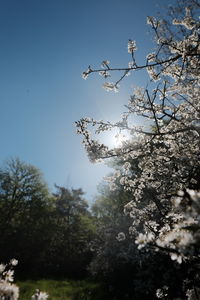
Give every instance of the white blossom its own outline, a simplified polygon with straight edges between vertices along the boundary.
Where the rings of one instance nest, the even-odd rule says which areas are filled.
[[[156,290],[156,297],[160,299],[164,298],[168,296],[168,287],[167,286],[163,286],[162,288]]]
[[[107,91],[111,91],[118,92],[119,86],[120,85],[116,86],[114,83],[106,82],[103,84],[103,88]]]
[[[116,238],[118,241],[122,241],[126,239],[126,237],[124,233],[122,232],[118,233],[118,234]]]
[[[130,162],[126,162],[123,166],[123,168],[126,172],[127,171],[131,168],[131,166]]]
[[[130,68],[134,68],[135,67],[135,63],[132,61],[131,60],[128,64],[129,69]]]
[[[194,300],[198,299],[200,296],[200,289],[199,287],[195,287],[197,288],[188,289],[186,293],[187,299],[190,300]],[[198,295],[198,298],[197,297]]]
[[[104,71],[101,71],[100,70],[99,75],[105,78],[110,77],[110,73],[106,70],[102,70]]]
[[[1,281],[0,284],[0,299],[4,300],[2,299],[17,300],[19,297],[19,289],[15,284],[11,284],[5,281]]]
[[[87,70],[82,73],[82,77],[83,79],[87,79],[89,75],[92,71],[91,67],[89,66]]]
[[[0,265],[0,274],[5,270],[6,266],[7,265],[1,264]]]
[[[111,63],[109,62],[111,61],[106,60],[102,61],[102,65],[101,63],[102,68],[109,67],[107,66]]]
[[[147,19],[147,24],[152,26],[156,28],[158,25],[159,24],[155,17],[151,16],[148,16]]]
[[[12,266],[16,266],[18,264],[18,260],[14,259],[12,259],[11,258],[10,263]]]
[[[43,292],[38,289],[37,288],[34,295],[32,295],[31,300],[46,300],[47,299],[49,295],[45,292]]]
[[[136,42],[133,40],[129,39],[128,44],[128,53],[132,53],[136,51],[137,49]]]
[[[9,270],[4,273],[3,274],[5,278],[5,280],[9,282],[13,282],[14,280],[14,270]]]
[[[180,265],[182,263],[182,259],[183,259],[182,255],[178,255],[175,253],[171,253],[171,259],[177,261]]]
[[[138,249],[141,249],[147,245],[145,244],[147,244],[153,241],[154,239],[154,235],[152,233],[144,234],[140,233],[136,239],[135,242],[138,246]]]

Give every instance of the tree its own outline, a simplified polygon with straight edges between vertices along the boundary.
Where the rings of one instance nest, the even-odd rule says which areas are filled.
[[[6,261],[11,257],[15,257],[20,260],[20,265],[21,273],[28,273],[37,272],[40,274],[45,259],[44,254],[49,242],[51,235],[52,223],[50,218],[52,203],[52,198],[39,170],[33,166],[25,163],[16,158],[8,161],[4,167],[0,169],[0,223],[1,237],[0,244],[1,260]]]
[[[127,218],[123,212],[125,203],[129,202],[130,193],[123,190],[122,186],[119,185],[117,190],[111,191],[108,185],[103,184],[100,189],[99,194],[91,208],[97,225],[97,236],[92,242],[92,247],[94,254],[94,256],[90,264],[90,270],[93,276],[99,280],[105,282],[107,293],[107,298],[112,299],[146,299],[146,292],[150,289],[152,289],[152,285],[147,277],[143,276],[142,281],[140,281],[138,274],[141,274],[141,268],[142,254],[139,259],[137,246],[133,242],[132,236],[128,235],[129,228],[131,225],[131,218]],[[145,280],[145,291],[141,286],[141,282],[144,282]],[[135,288],[139,289],[140,286],[140,294],[135,293]],[[151,299],[149,294],[147,299]],[[137,279],[137,284],[134,283]]]
[[[129,227],[131,224],[131,219],[126,217],[123,213],[123,209],[124,203],[128,202],[129,193],[125,193],[122,189],[120,190],[110,191],[108,185],[102,185],[100,192],[91,208],[94,216],[97,229],[97,234],[96,239],[92,241],[92,247],[95,254],[94,258],[91,265],[91,270],[93,274],[100,274],[100,276],[110,276],[119,265],[123,266],[122,265],[129,260],[130,253],[135,246],[132,247],[129,238],[125,239],[125,235],[124,232],[128,232]],[[126,249],[128,241],[131,249]],[[119,243],[118,240],[122,241],[126,240],[125,243]]]
[[[200,75],[200,38],[199,31],[200,25],[198,17],[200,5],[199,1],[193,0],[177,1],[176,6],[170,8],[170,18],[157,20],[153,17],[148,17],[147,22],[153,30],[155,35],[156,50],[146,56],[146,62],[142,65],[138,65],[135,58],[135,53],[137,49],[135,40],[128,40],[128,51],[131,56],[131,62],[124,68],[112,68],[107,60],[102,62],[103,69],[94,69],[90,66],[82,75],[85,79],[93,73],[97,73],[106,78],[114,71],[121,71],[122,75],[117,82],[105,82],[104,87],[107,91],[119,89],[119,84],[128,74],[141,69],[146,69],[150,77],[151,88],[136,88],[127,105],[127,112],[123,114],[122,120],[114,124],[110,122],[97,121],[93,119],[83,118],[76,123],[78,133],[83,135],[83,142],[91,161],[115,157],[124,162],[123,169],[110,179],[113,188],[117,179],[124,189],[131,192],[132,198],[125,207],[125,213],[133,218],[132,232],[136,237],[135,242],[139,249],[149,248],[169,254],[172,260],[184,267],[187,271],[187,282],[185,277],[183,290],[178,290],[175,296],[184,299],[191,299],[200,297],[200,285],[197,273],[199,258],[199,243],[200,223],[199,214],[200,164],[200,145],[199,141],[200,127],[199,79]],[[112,149],[92,138],[89,129],[90,125],[97,127],[96,133],[115,128],[129,132],[131,138],[124,142],[122,146]],[[134,114],[148,121],[148,126],[131,126],[131,118]],[[161,289],[156,292],[158,298],[173,297],[170,290]]]
[[[17,258],[20,262],[18,270],[19,275],[27,278],[27,276],[46,277],[57,276],[80,277],[86,274],[86,268],[91,258],[91,253],[89,244],[95,234],[95,227],[86,202],[83,197],[83,193],[81,189],[74,189],[70,190],[66,188],[57,186],[57,192],[53,195],[49,193],[48,188],[42,177],[41,172],[33,166],[25,163],[16,158],[8,161],[5,166],[0,169],[0,229],[1,233],[0,246],[1,259],[6,262],[12,257]]]
[[[55,226],[52,240],[50,257],[55,269],[55,273],[64,275],[70,277],[81,277],[87,273],[86,270],[91,258],[90,242],[94,238],[96,230],[95,226],[94,226],[92,217],[88,209],[88,205],[86,201],[83,197],[84,192],[80,189],[68,189],[64,187],[56,186],[57,191],[54,195],[55,199],[55,209],[54,214]]]
[[[100,193],[92,207],[92,212],[96,218],[97,228],[97,236],[92,243],[92,248],[94,252],[94,256],[90,264],[90,270],[94,276],[105,283],[107,292],[107,298],[114,299],[133,299],[137,300],[144,299],[155,299],[155,291],[161,287],[166,286],[170,287],[171,294],[176,295],[178,289],[181,289],[182,281],[185,277],[185,271],[183,265],[177,267],[169,257],[163,253],[159,252],[151,251],[146,252],[144,247],[138,250],[137,244],[134,243],[134,240],[137,236],[137,232],[134,231],[133,221],[130,217],[123,213],[125,205],[130,201],[131,191],[125,191],[118,181],[116,190],[110,190],[108,185],[101,186]],[[112,165],[119,171],[120,161]],[[140,212],[138,209],[138,215],[144,212],[140,206]],[[143,200],[143,208],[145,208],[145,198]],[[139,218],[134,220],[135,224]]]
[[[7,162],[5,168],[0,168],[0,196],[1,206],[4,210],[4,214],[2,214],[3,222],[6,227],[8,223],[10,224],[12,220],[14,220],[17,215],[19,216],[19,214],[24,215],[29,208],[31,204],[35,201],[45,202],[48,191],[47,186],[44,182],[41,175],[40,171],[36,168],[23,162],[16,158],[11,160]]]

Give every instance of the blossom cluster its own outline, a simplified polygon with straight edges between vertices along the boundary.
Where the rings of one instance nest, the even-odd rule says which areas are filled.
[[[9,263],[7,264],[0,264],[0,300],[6,300],[4,299],[13,300],[17,300],[19,297],[19,288],[14,283],[13,285],[14,277],[14,272],[13,267],[15,267],[18,263],[19,262],[15,259],[11,259]]]
[[[17,300],[19,297],[19,287],[13,283],[14,281],[14,270],[13,268],[18,264],[18,260],[12,258],[8,264],[0,264],[0,300]],[[48,298],[48,294],[37,289],[34,294],[31,298],[33,300],[45,300]]]

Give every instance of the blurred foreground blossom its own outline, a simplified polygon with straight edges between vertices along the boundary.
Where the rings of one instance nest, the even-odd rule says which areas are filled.
[[[1,281],[0,284],[0,300],[17,300],[19,296],[19,290],[18,286],[15,285],[5,281]]]
[[[10,264],[0,264],[0,300],[17,300],[19,297],[19,287],[11,282],[15,281],[14,280],[14,271],[12,268],[18,264],[18,261],[15,259],[11,259],[9,263]]]
[[[32,295],[31,300],[46,300],[48,298],[48,294],[46,292],[42,292],[38,289],[37,288],[34,295]]]

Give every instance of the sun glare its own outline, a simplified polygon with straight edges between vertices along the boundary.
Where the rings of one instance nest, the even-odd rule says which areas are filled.
[[[124,133],[117,133],[114,137],[114,144],[117,148],[118,147],[122,146],[123,142],[125,142],[128,138],[128,136]]]
[[[125,142],[130,139],[130,137],[128,133],[124,131],[125,132],[109,132],[109,133],[105,139],[104,141],[107,146],[111,148],[117,148],[122,146],[124,142]]]

